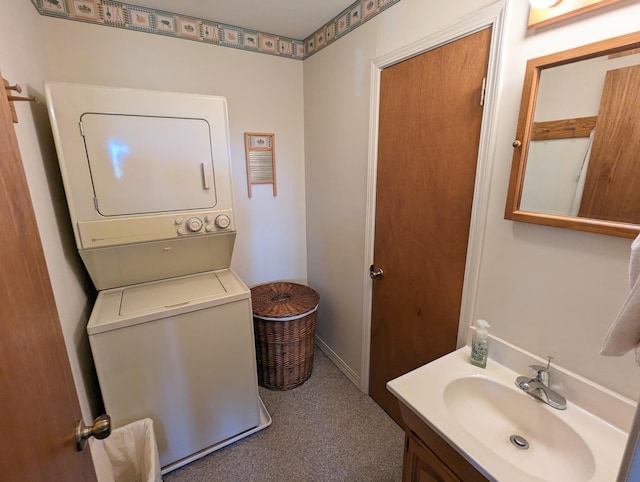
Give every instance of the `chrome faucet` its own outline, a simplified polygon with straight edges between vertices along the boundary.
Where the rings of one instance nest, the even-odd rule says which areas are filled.
[[[546,367],[539,365],[531,365],[530,367],[536,375],[532,378],[521,376],[517,377],[515,385],[533,397],[542,401],[552,407],[561,410],[566,409],[566,399],[560,394],[550,388],[550,364],[553,357],[549,356],[548,363]]]

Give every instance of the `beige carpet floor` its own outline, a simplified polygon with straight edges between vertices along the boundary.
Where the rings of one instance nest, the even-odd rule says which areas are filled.
[[[401,474],[404,438],[402,429],[367,395],[362,393],[316,346],[312,375],[303,385],[287,391],[272,391],[260,387],[260,395],[272,418],[271,426],[164,476],[164,482],[230,481],[292,482],[319,481],[397,482],[401,480]]]

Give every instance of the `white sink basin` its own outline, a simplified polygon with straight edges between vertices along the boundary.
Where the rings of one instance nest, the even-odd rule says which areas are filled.
[[[557,410],[530,396],[515,386],[517,376],[527,373],[528,362],[523,362],[522,356],[533,357],[525,352],[507,357],[510,363],[517,359],[518,373],[490,358],[485,370],[469,364],[470,348],[465,347],[389,382],[386,388],[490,480],[504,482],[578,482],[610,482],[616,479],[618,472],[635,407],[633,402],[579,377],[567,378],[571,372],[563,371],[567,410]],[[596,400],[592,414],[574,403],[575,398],[585,401],[585,392],[588,400]],[[514,435],[521,437],[530,445],[525,449],[519,448],[509,439]]]
[[[595,461],[590,449],[578,433],[562,420],[562,413],[556,415],[531,397],[484,377],[479,376],[457,378],[446,385],[443,394],[444,404],[455,420],[481,443],[489,448],[519,469],[543,480],[571,482],[585,482],[593,477],[595,469]],[[520,442],[510,442],[513,435],[521,437]],[[527,442],[528,448],[521,447],[523,439]]]

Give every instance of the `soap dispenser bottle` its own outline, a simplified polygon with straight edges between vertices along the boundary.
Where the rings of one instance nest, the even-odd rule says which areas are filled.
[[[470,360],[471,364],[482,368],[486,368],[488,353],[488,333],[487,329],[490,325],[486,320],[480,319],[476,321],[476,329],[472,337],[471,357]]]

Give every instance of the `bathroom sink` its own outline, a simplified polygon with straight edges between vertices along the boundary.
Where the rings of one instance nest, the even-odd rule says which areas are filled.
[[[485,370],[469,364],[470,348],[464,347],[388,382],[387,388],[406,407],[490,481],[507,482],[610,482],[616,479],[635,411],[635,403],[558,366],[552,371],[552,380],[567,399],[567,410],[557,410],[515,387],[515,378],[527,372],[529,365],[541,362],[532,355],[492,337],[492,349],[501,359],[490,359]]]
[[[566,423],[547,407],[520,391],[481,376],[456,378],[445,386],[443,393],[444,404],[455,420],[481,443],[487,446],[519,469],[540,479],[550,481],[581,482],[591,479],[595,470],[595,463],[593,455],[583,439]]]

